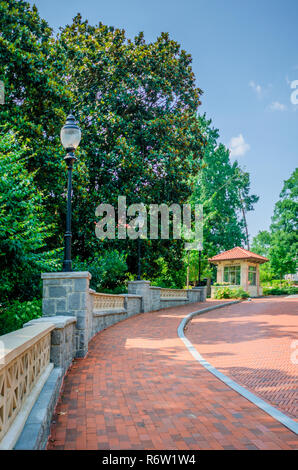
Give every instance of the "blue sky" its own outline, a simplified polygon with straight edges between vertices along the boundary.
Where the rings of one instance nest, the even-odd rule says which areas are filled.
[[[298,127],[298,105],[291,103],[291,82],[298,79],[298,0],[252,0],[248,1],[230,0],[145,0],[74,0],[70,1],[52,0],[36,0],[35,3],[41,14],[56,31],[60,27],[71,22],[77,11],[92,24],[100,22],[125,29],[128,37],[133,37],[142,30],[147,41],[152,41],[163,31],[168,31],[173,39],[179,42],[193,57],[193,70],[197,79],[197,85],[204,90],[200,112],[205,112],[220,131],[220,140],[232,149],[232,158],[237,158],[241,166],[250,171],[252,191],[260,197],[254,211],[247,215],[249,232],[252,237],[260,230],[268,229],[274,206],[285,181],[297,165]]]

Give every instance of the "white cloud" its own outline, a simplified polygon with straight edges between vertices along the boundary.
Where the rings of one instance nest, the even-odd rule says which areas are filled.
[[[270,110],[275,111],[285,111],[287,108],[287,106],[277,101],[274,102],[273,101],[269,107]]]
[[[253,81],[250,81],[249,84],[250,87],[255,91],[258,96],[261,96],[262,92],[262,88],[261,85],[257,84]]]
[[[230,156],[233,157],[242,156],[250,149],[250,145],[246,143],[244,139],[242,134],[238,134],[240,135],[237,137],[232,137],[230,141],[228,146],[230,150]]]

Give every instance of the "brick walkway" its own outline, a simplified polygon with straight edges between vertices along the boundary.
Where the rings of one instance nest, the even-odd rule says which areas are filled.
[[[204,304],[195,304],[140,315],[121,322],[98,334],[90,343],[88,356],[81,360],[76,360],[64,383],[64,387],[56,412],[48,445],[48,449],[142,449],[147,450],[168,449],[291,449],[298,448],[298,437],[293,433],[216,378],[196,362],[177,335],[177,328],[183,317],[192,311],[220,302],[209,301]],[[240,308],[238,304],[231,308]]]
[[[297,381],[298,364],[294,364],[291,360],[294,350],[291,345],[294,340],[298,340],[298,298],[272,298],[255,299],[251,302],[245,302],[238,305],[221,309],[196,318],[191,323],[187,331],[187,336],[203,357],[220,371],[279,409],[284,413],[298,421],[298,398]]]

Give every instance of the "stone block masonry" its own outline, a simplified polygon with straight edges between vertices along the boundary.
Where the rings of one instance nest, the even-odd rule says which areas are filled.
[[[55,367],[59,367],[62,371],[66,372],[76,355],[75,335],[76,323],[76,319],[72,316],[59,316],[53,317],[43,317],[32,320],[25,324],[24,327],[45,323],[49,323],[55,327],[51,333],[50,362],[54,364]]]
[[[91,276],[90,272],[62,272],[58,273],[42,273],[43,285],[43,316],[47,317],[58,316],[73,316],[76,318],[75,337],[75,343],[76,357],[84,357],[88,350],[88,342],[90,338],[92,330],[92,310],[89,295],[89,287]]]
[[[141,280],[139,281],[132,281],[128,282],[128,293],[138,295],[142,297],[141,313],[142,312],[143,313],[151,311],[151,302],[150,285],[150,281]]]

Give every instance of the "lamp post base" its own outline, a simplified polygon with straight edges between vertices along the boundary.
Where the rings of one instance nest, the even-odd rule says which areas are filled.
[[[63,266],[62,271],[65,272],[72,272],[72,261],[70,260],[64,260],[63,262]]]
[[[138,240],[138,270],[137,279],[138,281],[141,280],[141,241],[140,237],[136,240]]]

